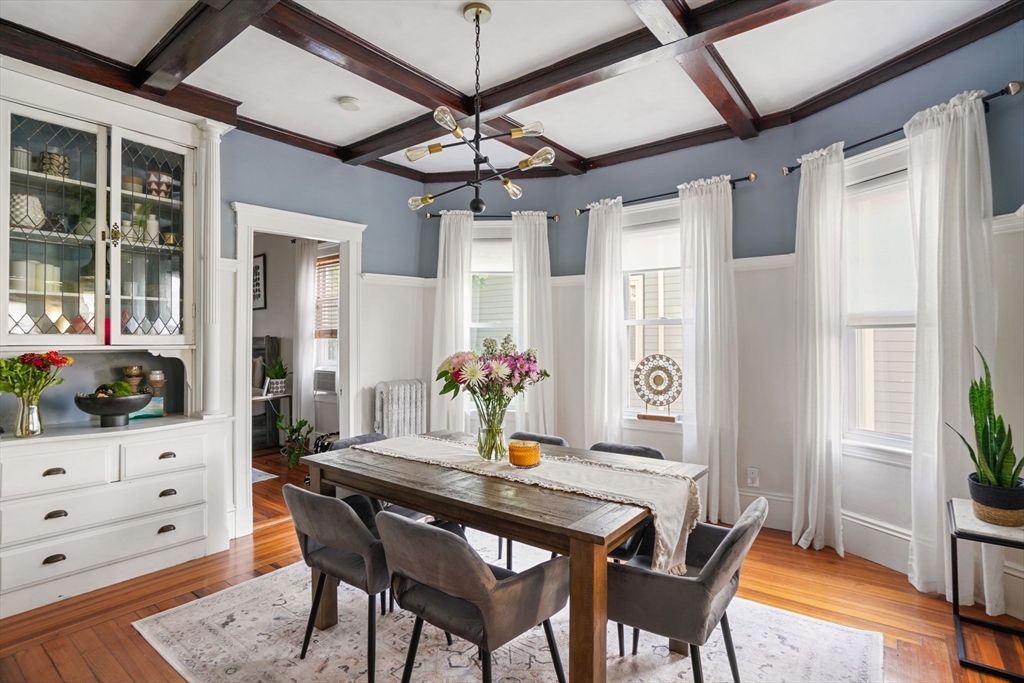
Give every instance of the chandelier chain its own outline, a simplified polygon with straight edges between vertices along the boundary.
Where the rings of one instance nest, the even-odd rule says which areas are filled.
[[[478,13],[474,20],[476,37],[475,46],[475,108],[478,113],[480,109],[480,50],[481,46],[480,39],[480,18]]]

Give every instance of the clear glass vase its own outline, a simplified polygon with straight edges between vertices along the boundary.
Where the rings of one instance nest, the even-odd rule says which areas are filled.
[[[18,407],[15,426],[15,436],[18,438],[27,438],[37,436],[43,433],[43,429],[39,409],[39,396],[17,396]]]
[[[478,454],[486,461],[503,461],[507,459],[508,451],[508,441],[504,432],[504,422],[507,406],[489,406],[475,397],[480,424],[477,437]]]

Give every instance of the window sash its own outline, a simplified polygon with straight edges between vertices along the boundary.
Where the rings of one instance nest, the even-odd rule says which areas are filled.
[[[315,299],[314,338],[319,339],[336,339],[338,335],[340,292],[340,260],[338,255],[319,257],[316,262],[315,275]]]

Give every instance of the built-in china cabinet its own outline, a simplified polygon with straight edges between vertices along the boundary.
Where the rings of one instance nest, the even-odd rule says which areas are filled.
[[[4,178],[3,193],[11,210],[4,217],[2,236],[9,274],[0,284],[3,325],[0,340],[4,345],[117,346],[180,346],[193,344],[193,196],[196,183],[193,148],[142,133],[4,101],[0,110],[4,148],[0,168]]]
[[[179,359],[183,368],[181,413],[131,421],[127,427],[104,428],[83,412],[80,422],[44,423],[43,434],[25,440],[0,433],[0,618],[225,549],[235,533],[232,496],[232,418],[221,408],[217,316],[220,234],[219,141],[231,127],[66,77],[0,60],[0,356],[55,349],[113,372],[125,354]],[[69,406],[75,401],[70,382],[46,389],[45,398]],[[63,370],[71,378],[84,361]]]

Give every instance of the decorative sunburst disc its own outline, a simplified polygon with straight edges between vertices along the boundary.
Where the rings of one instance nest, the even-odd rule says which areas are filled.
[[[660,354],[652,354],[642,359],[633,372],[633,386],[640,398],[648,405],[662,407],[670,404],[679,398],[682,388],[682,374],[679,365],[670,357]]]

